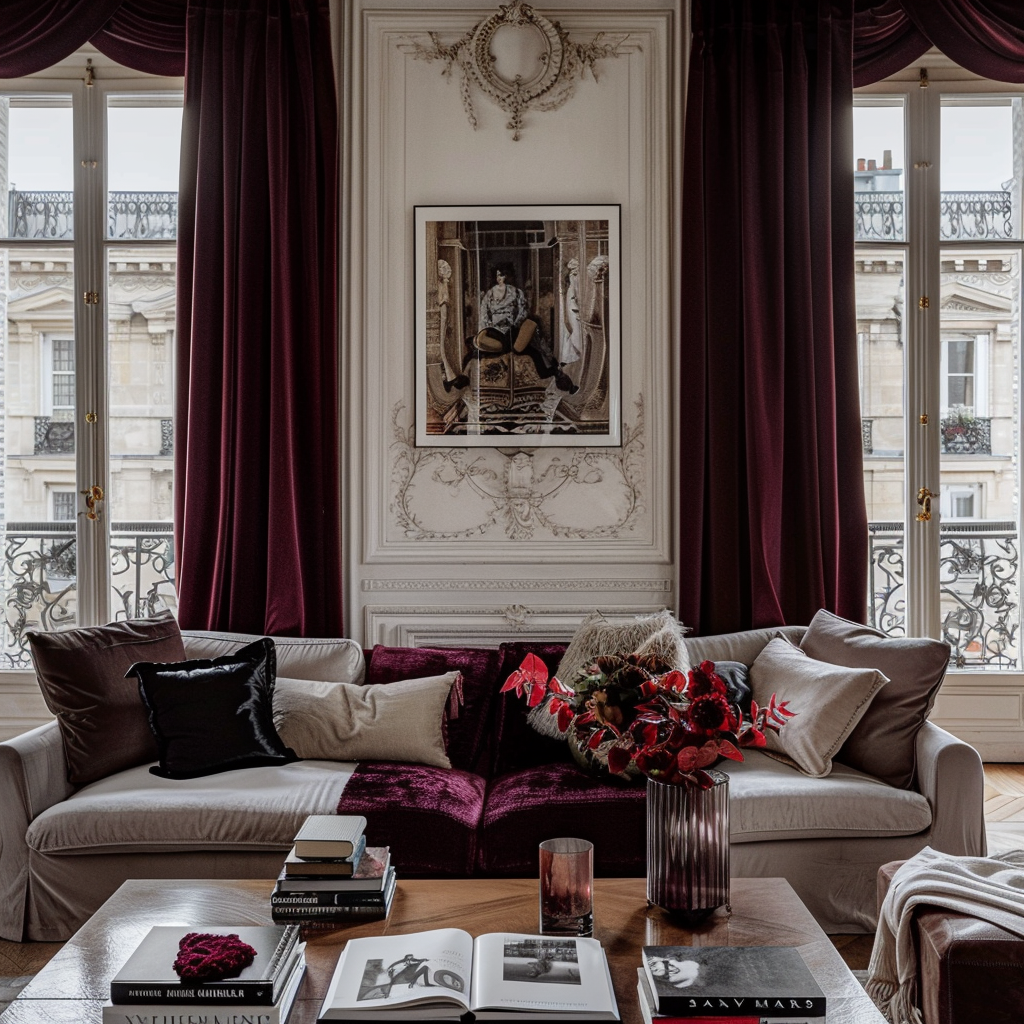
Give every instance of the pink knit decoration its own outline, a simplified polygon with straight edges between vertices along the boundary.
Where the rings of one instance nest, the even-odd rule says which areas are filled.
[[[188,933],[180,940],[178,955],[173,965],[174,971],[183,979],[210,981],[236,976],[253,962],[257,952],[252,946],[240,940],[238,934],[221,935],[208,933]]]

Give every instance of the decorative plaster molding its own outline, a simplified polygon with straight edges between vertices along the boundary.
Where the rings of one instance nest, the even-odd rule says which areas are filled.
[[[528,608],[522,604],[503,607],[460,606],[454,607],[427,606],[412,608],[367,606],[363,609],[366,646],[376,643],[415,647],[430,646],[495,645],[509,639],[510,633],[522,638],[562,642],[570,640],[584,618],[595,611],[594,606],[576,607],[560,607],[556,609]],[[635,616],[655,613],[665,607],[610,607],[603,605],[600,609],[611,622],[631,622]]]
[[[603,591],[666,593],[672,591],[672,581],[667,579],[441,579],[434,580],[415,579],[362,579],[361,588],[364,592],[427,592],[472,591],[579,592]]]
[[[557,110],[573,96],[577,79],[583,79],[588,70],[597,81],[595,65],[599,60],[620,55],[620,48],[628,36],[615,43],[602,43],[604,33],[599,33],[590,44],[573,43],[559,23],[550,21],[522,0],[512,0],[510,4],[500,5],[497,13],[480,22],[450,46],[443,45],[437,32],[428,32],[432,47],[416,43],[413,53],[417,59],[444,61],[443,75],[450,76],[454,65],[461,69],[461,97],[469,123],[476,130],[478,123],[472,101],[471,84],[475,86],[511,116],[507,124],[514,141],[520,139],[524,112],[532,108],[541,111]],[[498,71],[499,59],[491,49],[498,35],[506,28],[533,30],[542,49],[539,59],[540,70],[536,73],[523,62],[523,73],[516,73],[510,80]]]
[[[398,401],[392,409],[392,482],[394,490],[388,509],[408,539],[437,541],[486,537],[498,527],[513,541],[531,540],[538,532],[565,539],[617,538],[634,528],[637,518],[646,511],[644,469],[644,402],[642,394],[636,399],[636,424],[622,423],[622,444],[619,448],[513,449],[418,448],[415,444],[415,426],[398,422],[406,403]],[[456,499],[462,486],[490,506],[484,518],[468,527],[450,531],[433,530],[424,526],[416,505],[422,500],[423,487],[428,481],[444,489],[444,500]],[[589,528],[559,522],[547,506],[567,488],[581,487],[580,502],[587,501],[586,489],[598,485],[618,488],[618,500],[610,506],[615,519]]]

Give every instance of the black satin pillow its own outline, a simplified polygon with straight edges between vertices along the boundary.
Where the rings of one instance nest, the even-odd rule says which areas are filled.
[[[742,662],[723,660],[715,663],[715,670],[726,686],[727,698],[730,703],[738,705],[743,714],[745,720],[749,719],[751,711],[752,692],[749,682],[749,669]]]
[[[235,769],[285,764],[298,759],[293,751],[282,743],[272,720],[272,700],[276,677],[276,654],[273,640],[264,638],[245,646],[232,655],[173,663],[135,663],[125,677],[135,676],[158,748],[159,764],[150,768],[151,774],[174,779],[193,778]]]

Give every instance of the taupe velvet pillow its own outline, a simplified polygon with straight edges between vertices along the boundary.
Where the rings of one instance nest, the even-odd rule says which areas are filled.
[[[178,623],[169,612],[157,617],[61,631],[27,633],[31,655],[42,694],[49,710],[56,716],[63,743],[69,782],[78,786],[126,769],[158,759],[158,750],[134,677],[126,680],[125,673],[136,662],[180,662],[186,659]]]
[[[639,616],[630,623],[611,623],[599,612],[591,614],[579,626],[561,660],[556,674],[561,681],[572,688],[580,671],[588,667],[599,655],[622,655],[630,653],[639,653],[658,656],[672,667],[684,672],[689,670],[690,664],[684,638],[686,630],[668,610],[650,616]]]
[[[274,722],[281,740],[301,758],[350,761],[361,760],[383,760],[425,764],[445,768],[452,767],[445,748],[442,723],[449,692],[461,673],[454,671],[442,675],[378,684],[363,685],[278,678],[273,698]]]
[[[909,788],[913,782],[916,765],[916,736],[931,710],[948,666],[950,651],[948,643],[929,638],[888,637],[873,628],[847,620],[822,609],[813,618],[800,646],[809,656],[835,665],[877,668],[891,680],[870,706],[837,755],[841,762],[900,788]]]
[[[789,710],[795,712],[778,733],[768,729],[766,753],[792,764],[809,776],[822,778],[832,771],[832,759],[864,714],[875,696],[888,682],[887,676],[874,669],[854,669],[836,666],[812,659],[804,651],[779,637],[769,642],[750,668],[750,682],[753,698],[759,706],[766,706],[774,693],[778,702],[787,701]]]

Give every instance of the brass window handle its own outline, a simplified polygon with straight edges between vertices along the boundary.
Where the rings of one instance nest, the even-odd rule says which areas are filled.
[[[99,512],[97,506],[103,499],[103,489],[98,485],[94,485],[81,492],[85,497],[85,502],[87,507],[86,518],[90,520],[97,520],[99,517]]]
[[[931,518],[931,499],[936,496],[926,487],[921,487],[918,492],[917,501],[921,509],[916,516],[916,521],[920,522],[929,521]]]

